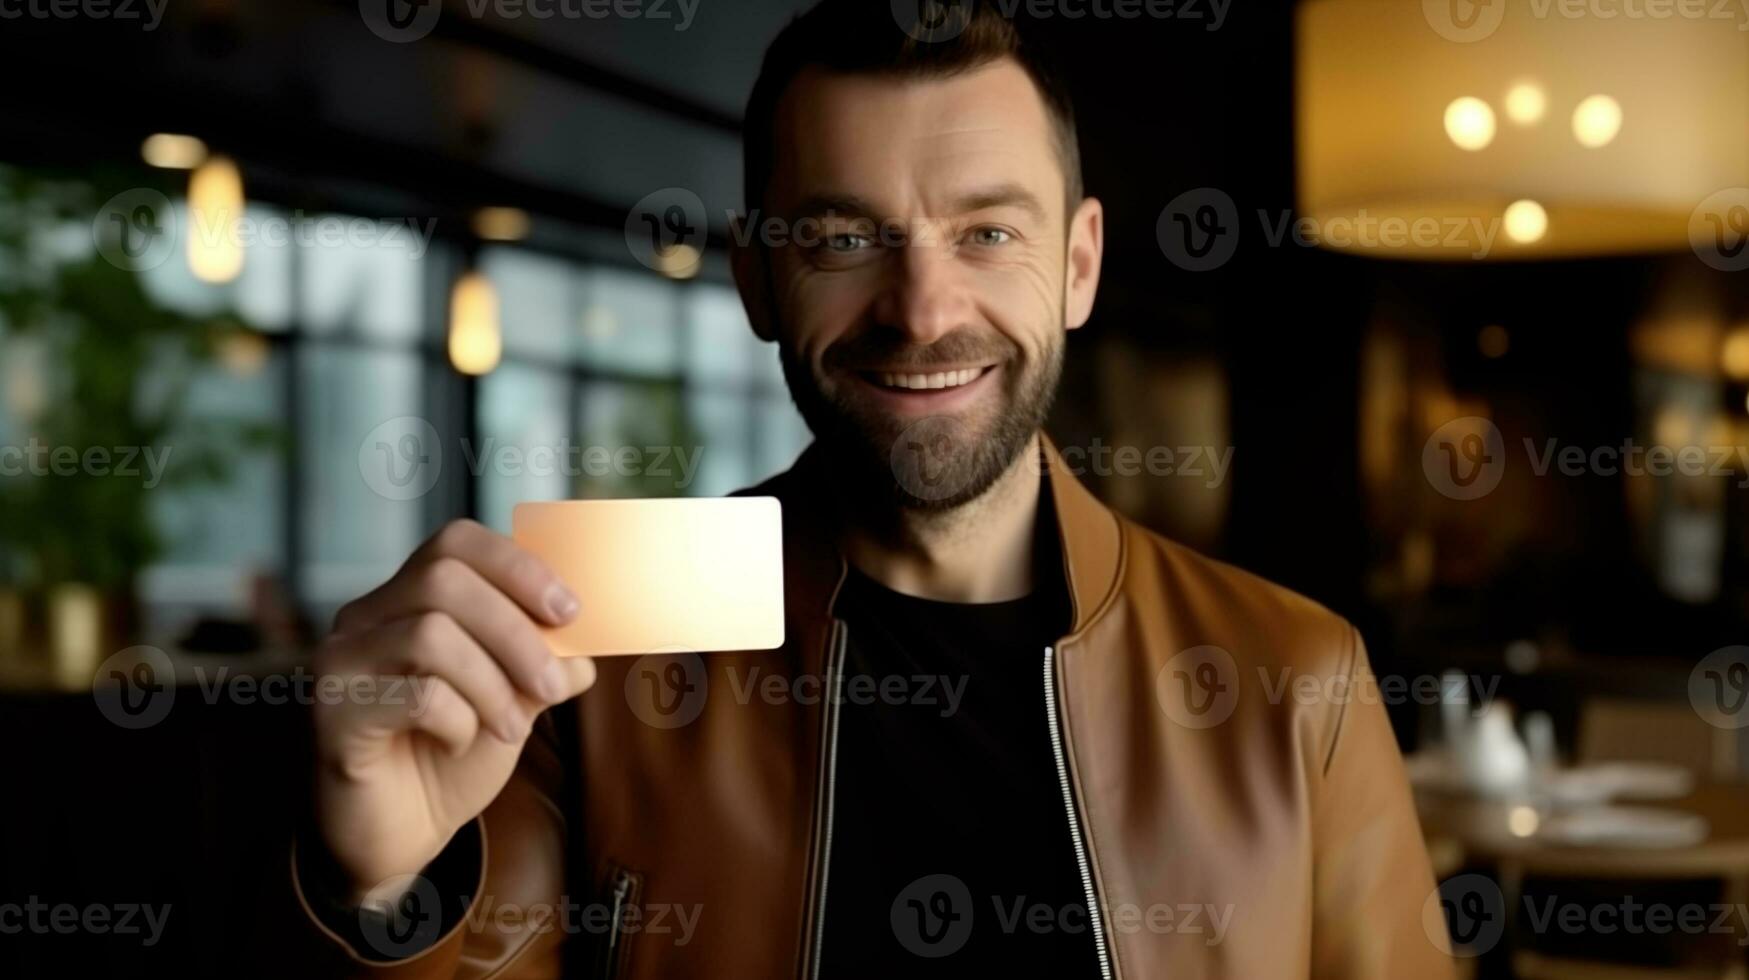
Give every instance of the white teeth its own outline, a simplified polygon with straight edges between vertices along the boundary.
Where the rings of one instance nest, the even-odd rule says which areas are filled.
[[[957,387],[969,383],[981,375],[983,369],[965,369],[956,371],[927,374],[899,374],[883,373],[879,376],[882,384],[889,387],[921,390]]]

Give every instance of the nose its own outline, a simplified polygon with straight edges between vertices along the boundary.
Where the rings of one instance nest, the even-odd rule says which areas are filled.
[[[882,324],[898,331],[917,344],[931,344],[969,322],[974,308],[970,294],[954,260],[952,248],[926,238],[905,243],[889,267],[889,279],[877,305],[876,314]]]

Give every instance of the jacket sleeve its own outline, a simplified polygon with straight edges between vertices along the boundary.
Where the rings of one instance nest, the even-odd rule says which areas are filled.
[[[1338,705],[1321,781],[1315,788],[1314,813],[1315,855],[1311,977],[1353,980],[1448,980],[1456,975],[1450,957],[1436,944],[1423,918],[1435,884],[1400,752],[1359,635],[1349,626],[1349,651],[1344,659],[1350,696]],[[1433,928],[1444,929],[1442,916]]]
[[[561,944],[568,933],[556,915],[564,915],[565,905],[566,823],[561,800],[564,777],[554,710],[542,715],[506,787],[475,822],[478,833],[477,857],[470,853],[457,873],[431,876],[432,883],[452,892],[441,896],[446,911],[443,934],[419,952],[401,959],[387,959],[367,947],[362,950],[326,923],[313,882],[305,882],[295,842],[291,843],[267,904],[273,911],[264,921],[262,942],[256,944],[262,974],[278,977],[368,978],[375,980],[446,980],[490,976],[507,980],[548,980],[561,976]],[[433,866],[453,857],[449,852]]]

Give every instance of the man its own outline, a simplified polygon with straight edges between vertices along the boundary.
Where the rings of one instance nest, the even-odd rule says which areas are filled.
[[[908,38],[880,2],[826,0],[773,42],[747,109],[746,190],[751,241],[734,255],[735,275],[756,332],[778,345],[792,394],[818,439],[794,469],[754,492],[777,494],[785,510],[787,644],[781,651],[555,660],[535,629],[592,613],[532,556],[475,524],[454,523],[425,544],[390,582],[342,609],[319,659],[324,673],[417,677],[433,692],[426,711],[364,703],[319,706],[315,821],[289,862],[303,940],[279,965],[304,975],[720,977],[978,975],[984,972],[1097,977],[1448,977],[1449,966],[1423,922],[1434,888],[1391,731],[1377,700],[1335,696],[1371,679],[1356,631],[1315,604],[1173,545],[1111,514],[1071,477],[1040,430],[1059,378],[1066,332],[1089,318],[1101,266],[1103,209],[1082,193],[1073,116],[1060,78],[1010,24],[986,9],[948,30]]]

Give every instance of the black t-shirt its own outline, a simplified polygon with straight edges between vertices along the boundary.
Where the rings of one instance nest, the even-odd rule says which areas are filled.
[[[1058,590],[1043,588],[1028,598],[988,604],[946,603],[897,594],[852,568],[834,611],[849,628],[838,736],[832,840],[824,918],[822,977],[1010,976],[1097,977],[1098,962],[1046,717],[1044,651],[1063,634],[1068,612]]]

